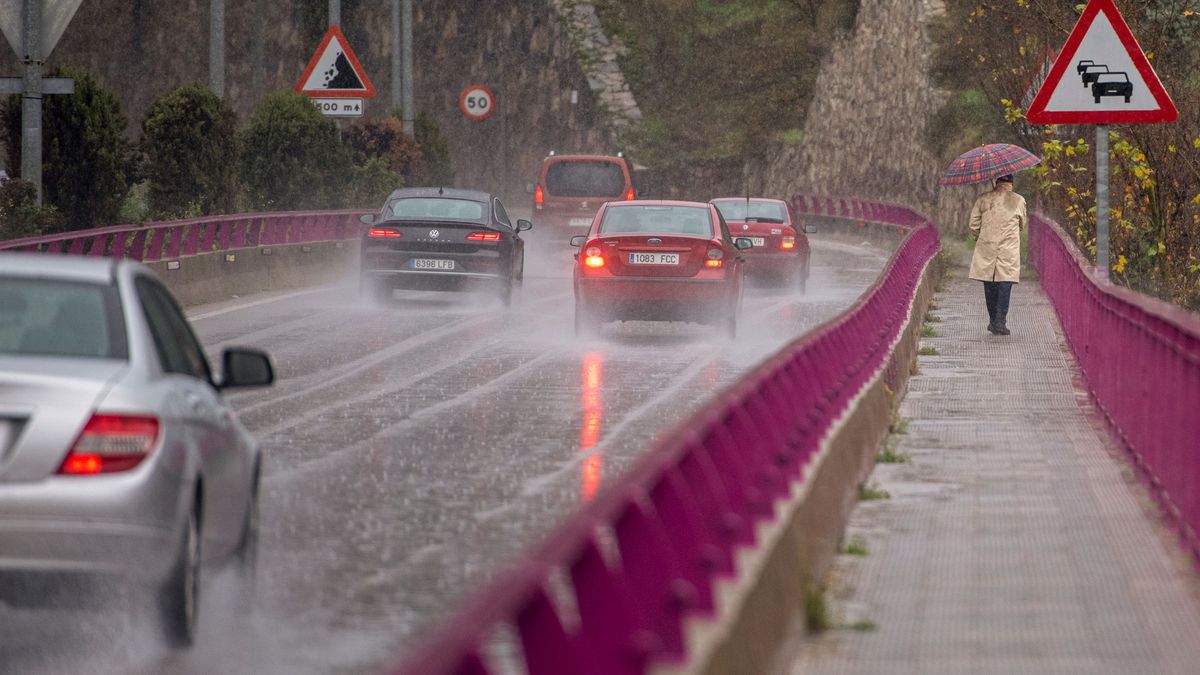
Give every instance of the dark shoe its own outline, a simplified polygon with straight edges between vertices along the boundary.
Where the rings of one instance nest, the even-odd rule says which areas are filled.
[[[995,334],[1000,335],[1006,335],[1004,336],[1010,335],[1010,331],[1007,328],[1005,324],[1001,324],[995,327]]]
[[[996,327],[993,323],[989,323],[986,330],[994,335],[998,334],[998,331]]]

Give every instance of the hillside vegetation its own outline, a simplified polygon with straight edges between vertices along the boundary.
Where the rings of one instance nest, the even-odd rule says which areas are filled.
[[[1043,157],[1043,164],[1019,178],[1018,188],[1036,193],[1044,209],[1073,233],[1081,249],[1095,256],[1094,126],[1032,126],[1024,121],[1025,110],[1031,100],[1030,83],[1044,63],[1054,58],[1086,5],[1049,0],[997,0],[990,2],[947,0],[947,13],[935,32],[938,50],[936,73],[939,83],[952,92],[947,104],[937,115],[932,141],[945,161],[983,142],[1014,142]],[[1179,120],[1168,124],[1113,125],[1109,127],[1111,172],[1110,201],[1112,279],[1131,288],[1200,310],[1200,4],[1194,0],[1117,0],[1117,5],[1178,108]]]
[[[821,59],[832,36],[853,26],[858,0],[600,0],[595,3],[607,32],[626,45],[622,68],[644,114],[644,125],[635,141],[638,161],[656,167],[727,161],[731,167],[763,156],[769,143],[798,142]]]

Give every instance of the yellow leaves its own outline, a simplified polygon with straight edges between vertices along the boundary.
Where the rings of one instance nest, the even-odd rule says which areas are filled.
[[[1006,123],[1013,124],[1025,117],[1024,112],[1009,99],[1003,98],[1000,101],[1004,109]]]
[[[1178,151],[1176,146],[1172,144],[1173,145],[1168,145],[1168,152],[1173,153],[1173,154],[1178,152]]]
[[[1112,270],[1119,273],[1123,273],[1128,262],[1128,259],[1123,255],[1119,255],[1116,263],[1112,266]]]
[[[1198,149],[1200,149],[1200,138],[1196,138],[1193,142],[1193,146]]]
[[[1148,60],[1153,60],[1155,56],[1155,55],[1153,51],[1148,51],[1144,54]]]
[[[1019,46],[1018,51],[1021,56],[1025,56],[1027,52],[1026,47],[1023,45]]]

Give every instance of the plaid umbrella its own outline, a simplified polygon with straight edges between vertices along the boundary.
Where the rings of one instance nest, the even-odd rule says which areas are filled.
[[[1004,143],[984,145],[966,152],[954,160],[944,172],[940,181],[943,185],[976,183],[991,180],[995,178],[1029,168],[1040,162],[1038,157],[1021,147]]]

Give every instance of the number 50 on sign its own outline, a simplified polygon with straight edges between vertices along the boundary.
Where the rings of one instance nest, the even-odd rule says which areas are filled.
[[[460,109],[467,119],[473,121],[484,121],[494,113],[496,100],[495,95],[488,87],[481,85],[470,85],[461,92],[459,102]]]

